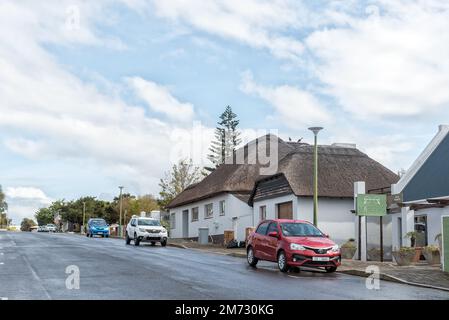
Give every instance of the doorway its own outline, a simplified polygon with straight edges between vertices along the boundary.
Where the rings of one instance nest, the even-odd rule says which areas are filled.
[[[182,237],[184,238],[188,238],[189,236],[189,212],[188,210],[184,210],[183,212],[182,210]]]
[[[426,215],[423,215],[419,216],[415,216],[414,221],[414,227],[416,234],[416,241],[415,246],[418,247],[424,247],[428,245],[428,241],[427,222],[427,217]]]
[[[281,203],[277,204],[277,218],[280,219],[293,219],[292,201],[288,201],[290,202]]]

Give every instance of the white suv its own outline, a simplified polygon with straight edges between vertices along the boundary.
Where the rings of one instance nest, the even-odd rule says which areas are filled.
[[[158,241],[162,246],[166,246],[168,237],[167,230],[161,225],[159,220],[145,217],[133,216],[129,222],[126,228],[126,244],[129,245],[132,239],[134,241],[134,245],[138,246],[142,241],[149,242],[154,246]]]

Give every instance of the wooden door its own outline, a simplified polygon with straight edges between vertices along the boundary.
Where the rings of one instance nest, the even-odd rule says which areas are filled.
[[[284,203],[281,203],[277,205],[278,207],[278,218],[281,219],[293,219],[293,213],[292,206],[292,202],[288,202]]]

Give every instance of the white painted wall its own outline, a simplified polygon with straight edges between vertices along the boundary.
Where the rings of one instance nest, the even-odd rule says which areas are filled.
[[[341,244],[345,242],[350,238],[355,238],[354,229],[354,215],[349,211],[353,209],[353,199],[329,198],[319,198],[318,205],[318,227],[325,233],[329,234],[336,243]],[[277,218],[277,204],[292,201],[293,214],[293,218],[313,222],[313,197],[298,197],[292,194],[283,196],[254,202],[254,220],[256,225],[260,222],[259,215],[260,207],[265,205],[267,209],[266,218],[271,219]]]
[[[209,235],[217,235],[224,234],[224,230],[233,230],[233,218],[237,218],[235,222],[237,231],[236,238],[237,241],[245,241],[245,228],[253,225],[252,220],[252,208],[246,203],[240,200],[231,194],[223,193],[221,195],[176,208],[170,209],[170,214],[175,213],[176,215],[176,222],[175,229],[171,229],[170,237],[175,238],[182,238],[182,227],[183,229],[182,213],[185,209],[189,211],[189,233],[188,237],[198,237],[198,232],[199,228],[209,228]],[[205,218],[205,204],[213,203],[213,218]],[[197,207],[199,208],[199,217],[198,221],[191,222],[192,214],[192,208]],[[219,216],[219,202],[223,200],[225,201],[225,216]]]

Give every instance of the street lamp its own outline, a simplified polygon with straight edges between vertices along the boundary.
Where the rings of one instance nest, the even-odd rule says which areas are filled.
[[[308,129],[314,133],[314,190],[313,194],[314,198],[313,209],[313,223],[316,227],[317,226],[317,222],[318,200],[318,150],[317,139],[318,133],[324,128],[320,127],[311,127]]]
[[[120,202],[119,205],[120,209],[119,210],[119,227],[120,237],[122,237],[122,191],[124,187],[123,186],[119,186],[120,191],[119,202]]]
[[[86,231],[85,222],[85,215],[86,207],[86,203],[87,202],[83,201],[83,233],[87,232]]]

